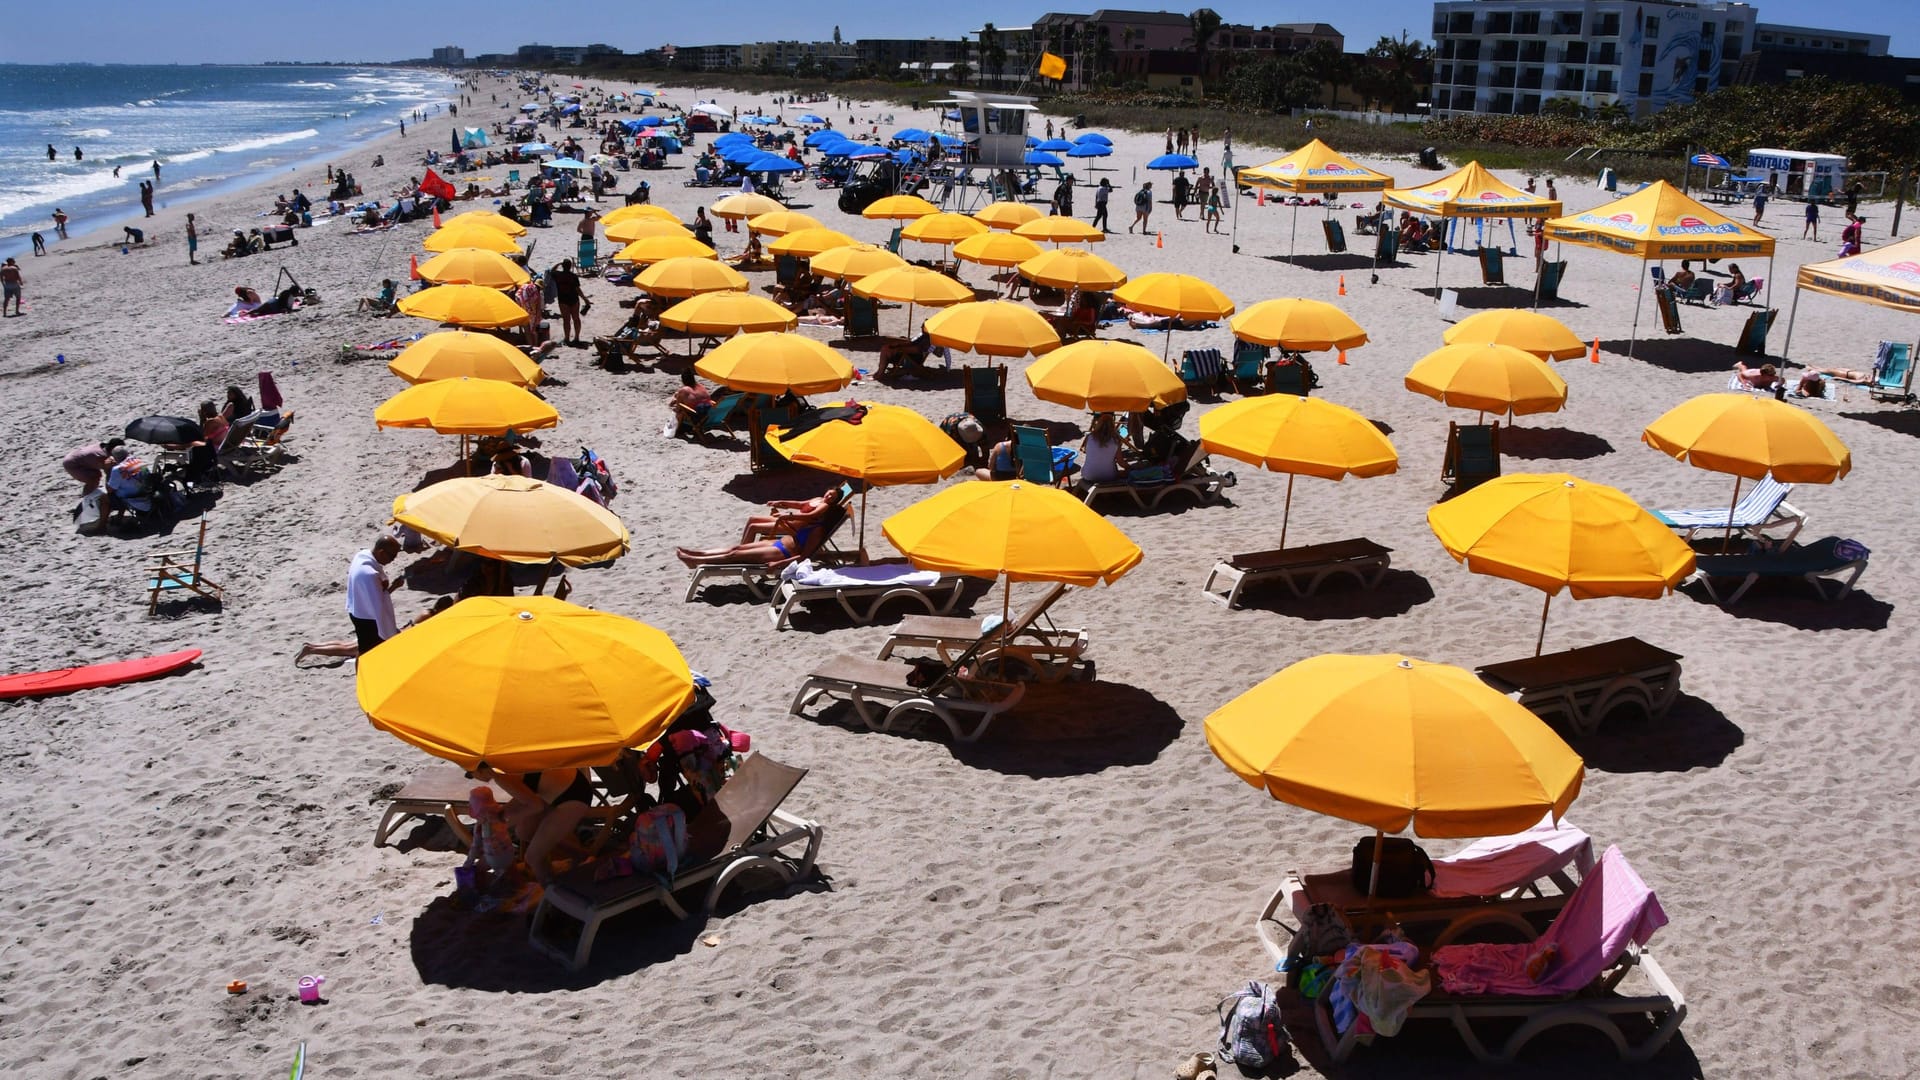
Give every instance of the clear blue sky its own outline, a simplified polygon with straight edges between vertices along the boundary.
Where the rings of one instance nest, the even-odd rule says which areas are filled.
[[[829,6],[745,0],[719,4],[543,4],[478,0],[412,5],[385,0],[329,0],[316,6],[195,0],[94,0],[72,5],[41,0],[17,0],[7,5],[0,42],[0,62],[37,63],[68,61],[139,63],[256,62],[289,59],[381,60],[425,55],[434,46],[453,44],[472,52],[511,52],[518,44],[604,42],[633,52],[663,43],[690,44],[830,37],[836,18],[845,37],[957,37],[987,20],[1002,26],[1025,25],[1048,10],[1091,11],[1101,6],[992,1],[926,7],[889,0],[845,0]],[[1211,5],[1232,23],[1327,20],[1346,36],[1349,49],[1362,50],[1383,35],[1427,36],[1432,5],[1414,0],[1355,0],[1319,10],[1248,0],[1217,0]],[[1764,0],[1756,5],[1763,21],[1894,34],[1893,53],[1912,54],[1913,0],[1858,0],[1842,5],[1809,0]],[[1165,9],[1186,12],[1199,4],[1168,4]],[[426,15],[436,10],[448,13],[437,22]],[[1137,9],[1156,10],[1162,5],[1140,2]]]

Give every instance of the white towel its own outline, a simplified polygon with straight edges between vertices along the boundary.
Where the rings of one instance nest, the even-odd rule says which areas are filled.
[[[941,579],[940,572],[916,570],[910,563],[883,563],[863,566],[821,567],[805,559],[786,567],[781,574],[782,579],[802,586],[825,587],[848,587],[881,586],[925,588],[937,585]]]

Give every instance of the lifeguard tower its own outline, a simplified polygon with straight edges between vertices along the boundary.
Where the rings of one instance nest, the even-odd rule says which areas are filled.
[[[954,164],[952,179],[942,185],[937,202],[944,207],[957,198],[961,212],[971,210],[983,192],[995,198],[1018,198],[1018,175],[1026,170],[1028,119],[1036,109],[1033,97],[972,91],[956,91],[952,96],[932,103],[959,114],[959,126],[967,144],[964,158]]]

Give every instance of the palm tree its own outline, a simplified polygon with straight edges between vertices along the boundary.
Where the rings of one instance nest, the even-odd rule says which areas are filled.
[[[997,85],[1002,80],[1007,57],[1007,53],[1000,41],[1000,36],[996,27],[990,22],[985,24],[979,32],[980,54],[983,70],[991,73]]]
[[[1366,56],[1388,61],[1388,70],[1383,73],[1383,88],[1394,112],[1409,112],[1418,100],[1419,86],[1432,80],[1432,50],[1426,43],[1408,39],[1404,31],[1398,39],[1382,36],[1367,52]]]
[[[1200,8],[1190,13],[1188,19],[1192,49],[1204,70],[1206,54],[1211,41],[1218,33],[1222,24],[1222,17],[1212,8]]]
[[[1345,54],[1328,42],[1316,41],[1298,55],[1302,68],[1315,82],[1326,85],[1332,92],[1333,99],[1337,104],[1338,86],[1350,76],[1352,66]]]

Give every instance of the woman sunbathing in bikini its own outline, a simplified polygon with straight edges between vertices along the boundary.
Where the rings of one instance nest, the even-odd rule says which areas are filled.
[[[746,544],[756,539],[770,539],[780,536],[797,536],[806,529],[817,524],[842,502],[844,488],[837,486],[826,491],[823,495],[808,500],[774,500],[767,504],[771,513],[750,517],[743,529],[740,543]]]

